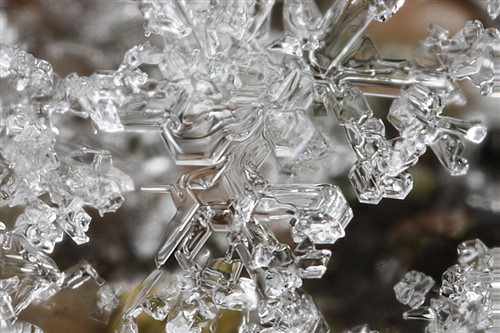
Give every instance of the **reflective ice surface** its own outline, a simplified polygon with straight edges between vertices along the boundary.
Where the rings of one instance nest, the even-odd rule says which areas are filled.
[[[470,167],[465,156],[466,142],[478,144],[485,138],[486,129],[479,121],[467,121],[445,115],[446,107],[466,103],[459,82],[467,80],[485,96],[499,93],[499,31],[471,20],[452,38],[444,27],[434,24],[412,61],[384,59],[364,31],[373,20],[386,21],[402,7],[404,0],[335,1],[323,14],[314,1],[287,0],[282,3],[284,31],[277,35],[269,28],[275,1],[155,1],[137,0],[150,41],[130,48],[116,70],[100,70],[88,76],[71,74],[63,78],[53,72],[51,65],[16,47],[2,46],[0,53],[0,76],[7,92],[2,92],[0,175],[2,205],[23,208],[12,227],[1,227],[0,325],[22,332],[39,330],[16,319],[27,306],[46,300],[63,288],[77,288],[90,279],[102,284],[96,270],[86,262],[62,271],[49,256],[66,235],[78,245],[89,242],[90,207],[102,215],[120,208],[124,200],[123,193],[133,189],[132,179],[113,165],[110,151],[59,141],[64,123],[59,118],[72,115],[89,120],[96,132],[158,132],[176,165],[185,167],[176,183],[163,186],[150,185],[148,191],[170,195],[174,216],[167,226],[155,257],[157,267],[126,299],[117,332],[139,332],[138,318],[142,313],[165,323],[165,332],[190,332],[215,331],[217,319],[226,311],[241,312],[240,332],[329,332],[329,327],[310,296],[301,291],[303,280],[323,277],[332,251],[320,247],[343,238],[353,213],[338,185],[298,181],[303,174],[339,167],[332,162],[341,144],[325,129],[331,120],[345,130],[346,140],[356,159],[347,175],[360,202],[378,204],[383,198],[404,199],[414,186],[410,170],[429,147],[450,175],[463,175]],[[434,280],[412,271],[395,288],[398,300],[413,307],[404,317],[429,319],[429,332],[457,332],[474,326],[485,330],[491,323],[487,291],[492,280],[486,247],[478,241],[461,245],[459,263],[445,272],[440,297],[421,307]],[[389,138],[379,112],[373,112],[367,96],[394,98],[386,114],[397,135]],[[113,289],[105,284],[99,291],[97,316],[106,321],[117,302]],[[181,269],[170,281],[163,266],[171,261]],[[289,229],[290,244],[277,237],[275,229]],[[209,240],[219,243],[219,253],[206,251]],[[290,178],[269,176],[270,166]],[[497,2],[488,1],[490,13],[495,17]],[[385,87],[389,93],[374,94],[373,87]],[[365,325],[351,332],[371,332]]]

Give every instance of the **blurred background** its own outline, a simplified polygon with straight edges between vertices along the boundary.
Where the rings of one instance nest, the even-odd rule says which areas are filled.
[[[445,110],[446,115],[482,120],[488,128],[488,135],[480,146],[468,147],[470,168],[465,177],[450,177],[431,152],[423,156],[419,164],[410,170],[414,178],[414,189],[404,201],[384,200],[377,206],[360,204],[354,196],[345,173],[337,175],[331,182],[340,186],[349,200],[355,216],[345,231],[347,236],[328,248],[333,252],[327,272],[321,280],[304,280],[304,289],[312,295],[334,333],[364,323],[381,332],[423,332],[423,323],[403,321],[401,314],[409,309],[397,302],[392,288],[408,270],[418,270],[432,276],[439,286],[442,272],[456,261],[456,246],[464,240],[479,238],[489,247],[500,246],[500,98],[483,98],[467,81],[461,85],[467,95],[468,103],[460,107],[449,106]],[[104,148],[112,152],[115,165],[133,177],[137,191],[126,194],[125,205],[114,214],[107,214],[102,218],[95,212],[91,212],[93,220],[89,233],[91,241],[79,247],[68,239],[56,247],[53,257],[62,270],[84,260],[89,261],[104,279],[119,286],[126,292],[154,268],[152,258],[161,239],[163,229],[173,214],[168,196],[140,192],[142,186],[173,183],[185,171],[174,165],[158,133],[94,134],[89,121],[64,115],[58,122],[61,133],[59,143]],[[0,1],[0,42],[11,45],[19,45],[37,57],[49,61],[61,77],[74,72],[88,76],[98,69],[116,69],[128,49],[145,41],[140,13],[135,4],[117,1],[39,0]],[[386,23],[373,22],[366,32],[374,41],[383,57],[410,59],[420,40],[426,38],[428,25],[434,21],[449,30],[451,35],[463,27],[466,20],[479,19],[487,26],[500,27],[500,20],[491,21],[486,14],[485,1],[457,1],[407,0],[405,6]],[[33,306],[23,313],[22,318],[39,326],[47,333],[95,333],[114,332],[116,313],[108,325],[90,319],[88,313],[92,310],[97,286],[91,281],[79,289],[63,291],[47,304]],[[371,98],[370,102],[378,117],[384,119],[392,100]],[[156,322],[141,321],[141,333],[162,332]],[[13,221],[18,213],[15,209],[2,209],[2,220]],[[227,325],[221,326],[221,332],[234,332],[234,324],[229,316]],[[274,13],[277,27],[281,26],[279,2]],[[330,1],[317,1],[322,10],[327,11]],[[284,229],[280,236],[283,241],[290,238]]]

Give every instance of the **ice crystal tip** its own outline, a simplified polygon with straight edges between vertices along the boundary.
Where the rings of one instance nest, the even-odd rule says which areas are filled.
[[[404,313],[403,314],[403,318],[406,320],[424,320],[431,321],[435,319],[436,315],[433,309],[429,307],[425,306],[421,306],[421,307],[414,309],[411,310]]]

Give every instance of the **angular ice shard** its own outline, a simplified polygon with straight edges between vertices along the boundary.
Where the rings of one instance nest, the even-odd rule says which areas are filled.
[[[426,146],[430,146],[440,161],[451,175],[462,175],[467,172],[468,162],[463,156],[464,145],[461,138],[466,139],[474,143],[480,143],[486,135],[486,131],[483,125],[477,122],[467,122],[442,115],[444,104],[442,99],[425,86],[419,85],[411,85],[403,89],[400,97],[394,101],[389,112],[388,119],[398,130],[401,136],[407,143],[417,147],[409,158],[410,163],[416,163],[420,155],[425,152]],[[402,143],[398,144],[397,148],[402,148]]]
[[[142,6],[140,8],[147,23],[146,32],[150,34],[153,33],[161,35],[167,33],[171,33],[181,38],[191,32],[191,29],[185,13],[179,2],[175,1],[165,3],[149,1],[141,1]]]
[[[118,115],[118,108],[122,102],[123,96],[119,91],[123,89],[119,83],[113,72],[105,71],[99,71],[89,78],[89,82],[85,85],[94,85],[93,90],[88,90],[88,94],[85,96],[87,100],[80,102],[89,110],[89,114],[98,129],[105,131],[121,131],[123,128]]]
[[[317,45],[312,57],[310,59],[313,70],[323,74],[329,72],[334,71],[349,55],[352,50],[353,45],[357,42],[368,25],[374,19],[385,21],[401,7],[405,0],[391,1],[376,1],[348,1],[334,2],[325,15],[321,23],[321,31],[314,36],[317,40]]]
[[[173,253],[185,235],[190,221],[194,218],[199,206],[191,196],[183,196],[183,202],[178,204],[182,205],[178,208],[177,214],[169,224],[164,239],[157,252],[155,259],[155,261],[158,268],[165,263]]]
[[[382,121],[374,117],[372,111],[361,90],[355,88],[344,93],[343,99],[339,105],[333,106],[333,110],[340,124],[345,127],[348,139],[358,157],[358,161],[350,170],[349,177],[360,202],[376,204],[384,197],[389,198],[404,199],[412,188],[412,177],[405,170],[416,162],[415,157],[409,154],[407,144],[401,140],[388,141],[385,137],[385,127]]]
[[[115,287],[109,284],[105,284],[101,286],[96,295],[96,309],[92,312],[90,314],[91,317],[106,324],[108,323],[111,317],[112,312],[118,307],[119,303],[119,290]]]
[[[275,110],[269,110],[266,114],[266,130],[265,134],[273,143],[275,153],[282,167],[288,170],[293,170],[299,166],[306,164],[316,163],[320,159],[331,152],[328,140],[325,136],[313,122],[305,115],[303,111],[297,110],[290,112],[282,112]]]
[[[272,327],[275,332],[289,332],[293,333],[306,332],[312,332],[325,333],[329,331],[327,327],[324,323],[324,319],[318,311],[310,296],[306,295],[301,292],[290,292],[285,294],[279,299],[266,302],[260,301],[258,311],[261,323],[268,327]]]
[[[432,144],[431,147],[435,154],[438,158],[441,163],[447,170],[452,176],[457,176],[464,175],[468,170],[469,166],[467,160],[461,156],[464,150],[464,146],[458,137],[450,134],[441,137],[438,141]]]
[[[459,314],[459,308],[453,303],[446,299],[431,299],[431,307],[436,314],[436,318],[429,323],[427,331],[430,331],[447,333],[456,332],[465,332],[466,330],[464,323],[463,317]]]
[[[362,93],[359,89],[352,89],[345,92],[344,98],[341,103],[339,107],[334,109],[337,120],[341,125],[350,125],[355,126],[360,125],[366,121],[373,116],[373,111],[364,97]],[[385,131],[382,127],[380,131]]]
[[[18,277],[11,277],[13,278],[4,279],[0,280],[0,290],[1,294],[0,303],[0,313],[2,316],[3,320],[12,319],[10,318],[15,318],[17,314],[13,302],[11,294],[13,294],[18,287],[20,282]]]
[[[258,296],[255,284],[253,280],[244,277],[240,277],[237,283],[230,293],[219,293],[215,295],[214,299],[215,303],[225,309],[243,311],[251,311],[256,309],[258,304]]]
[[[7,234],[7,238],[2,245],[1,251],[2,259],[1,263],[0,288],[2,296],[0,299],[0,310],[4,319],[10,323],[14,323],[19,313],[31,304],[41,302],[48,299],[56,293],[61,287],[63,276],[53,260],[36,247],[26,240],[23,236],[15,234]]]
[[[371,169],[372,169],[368,163],[359,163],[352,168],[349,174],[349,178],[358,196],[359,201],[365,203],[370,203],[375,204],[379,203],[383,196],[383,190],[377,179],[371,173]]]
[[[406,320],[426,320],[430,321],[435,319],[436,315],[433,309],[433,308],[426,306],[421,306],[421,307],[414,309],[411,310],[404,313],[403,314],[403,318]]]
[[[427,292],[431,289],[435,282],[432,278],[422,273],[416,271],[408,272],[400,282],[394,286],[394,290],[397,298],[402,304],[407,304],[414,309],[420,307],[424,303]]]
[[[179,250],[189,259],[193,260],[206,242],[212,233],[210,226],[210,221],[214,215],[213,209],[209,206],[200,206],[189,223],[186,234],[179,245]],[[182,268],[188,268],[187,266]]]
[[[267,205],[272,204],[276,210],[281,206],[284,210],[288,208],[295,213],[288,217],[291,228],[292,236],[295,242],[298,243],[308,237],[315,243],[323,244],[328,243],[332,244],[345,234],[344,230],[352,218],[352,212],[340,190],[336,186],[330,185],[314,185],[295,184],[291,185],[273,185],[266,188],[266,196],[274,199],[275,203],[273,205],[272,200],[265,199],[257,208],[257,214],[260,209],[266,209]],[[274,219],[279,219],[277,215]]]
[[[199,279],[200,283],[200,289],[212,296],[215,302],[222,299],[225,295],[231,294],[240,276],[242,268],[242,264],[240,260],[228,260],[224,258],[218,259],[210,259],[201,272],[201,275]]]
[[[321,26],[322,16],[321,12],[317,6],[316,2],[311,0],[302,1],[294,0],[286,0],[283,9],[283,16],[285,29],[297,37],[303,37],[307,38],[312,36],[312,34],[319,32]]]
[[[145,313],[155,319],[161,321],[165,320],[170,310],[168,305],[162,298],[157,295],[149,295],[144,302],[142,306]]]
[[[131,178],[113,166],[111,156],[109,152],[100,149],[88,148],[82,148],[71,153],[71,159],[66,161],[67,164],[66,175],[69,178],[65,184],[69,193],[75,192],[82,200],[84,204],[95,206],[101,215],[107,212],[114,212],[123,202],[122,192],[130,191],[134,188]],[[98,196],[90,192],[90,189],[98,191]],[[84,182],[88,182],[88,188],[81,186]],[[78,187],[78,189],[74,190],[67,188],[71,186]]]
[[[193,116],[193,121],[188,118],[189,115],[182,115],[186,120],[186,124],[171,120],[167,120],[162,127],[162,136],[177,164],[182,165],[211,165],[219,163],[223,158],[231,144],[235,141],[240,141],[255,132],[260,122],[258,115],[252,113],[252,109],[240,110],[236,113],[230,112],[230,110],[216,110],[219,108],[209,105],[193,105],[191,101],[185,111],[195,113]],[[231,119],[233,123],[225,128],[223,127]]]
[[[118,333],[139,333],[139,328],[134,318],[130,317],[126,317],[128,318],[122,318],[121,322],[117,328],[116,331]]]
[[[457,248],[458,256],[458,263],[462,265],[469,265],[479,260],[485,256],[488,252],[488,248],[482,241],[478,239],[474,239],[460,243]]]
[[[163,272],[159,270],[155,270],[149,274],[147,278],[138,285],[128,297],[124,306],[119,327],[117,328],[117,332],[126,333],[138,333],[138,327],[136,322],[136,318],[141,314],[143,310],[142,305],[144,301],[146,301],[147,296],[153,287],[157,284],[163,273]]]
[[[331,255],[331,251],[327,250],[320,250],[316,249],[314,245],[309,238],[305,238],[294,250],[295,258],[295,264],[298,269],[298,273],[301,278],[321,278],[327,269],[327,265]]]
[[[166,333],[202,333],[202,328],[197,326],[193,327],[194,321],[188,319],[180,309],[176,311],[171,311],[168,317],[165,330],[166,330]]]
[[[16,219],[16,232],[18,233],[22,232],[28,241],[33,245],[48,253],[52,252],[56,243],[60,242],[63,238],[63,234],[61,229],[56,222],[58,210],[49,206],[40,200],[37,200],[26,207],[25,211]]]
[[[88,262],[84,261],[84,262],[69,268],[63,272],[64,276],[64,279],[62,283],[62,287],[66,288],[75,289],[79,287],[83,284],[91,279],[95,280],[97,284],[101,285],[104,283],[103,279],[98,276],[97,272]]]
[[[85,211],[82,207],[83,203],[80,199],[75,199],[70,202],[68,206],[63,209],[66,219],[60,219],[58,223],[66,233],[66,234],[70,236],[76,244],[83,244],[89,241],[89,237],[85,234],[88,230],[91,218]]]
[[[282,244],[271,244],[261,241],[260,244],[258,242],[252,252],[251,262],[251,270],[254,271],[257,277],[257,288],[267,297],[273,299],[278,298],[285,293],[301,286],[302,282],[294,265],[294,256],[289,246]]]

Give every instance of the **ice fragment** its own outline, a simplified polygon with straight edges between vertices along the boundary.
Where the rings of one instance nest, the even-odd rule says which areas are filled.
[[[459,263],[450,267],[443,273],[441,286],[437,297],[431,298],[429,306],[421,306],[426,295],[420,294],[420,301],[415,303],[413,309],[403,314],[404,319],[415,319],[428,321],[426,332],[450,333],[455,332],[488,332],[493,327],[495,318],[495,301],[492,293],[495,293],[494,262],[491,257],[496,255],[496,248],[490,250],[478,239],[461,243],[458,247]],[[408,300],[408,295],[418,293],[418,282],[414,286],[406,285],[409,289],[404,288],[403,281],[394,286],[398,300],[406,304],[411,304]],[[421,273],[409,272],[414,276],[425,276]]]
[[[403,304],[407,304],[414,309],[418,308],[424,303],[427,292],[431,289],[434,284],[434,280],[430,277],[423,274],[423,273],[412,271],[407,273],[403,279],[394,287],[397,299]]]

